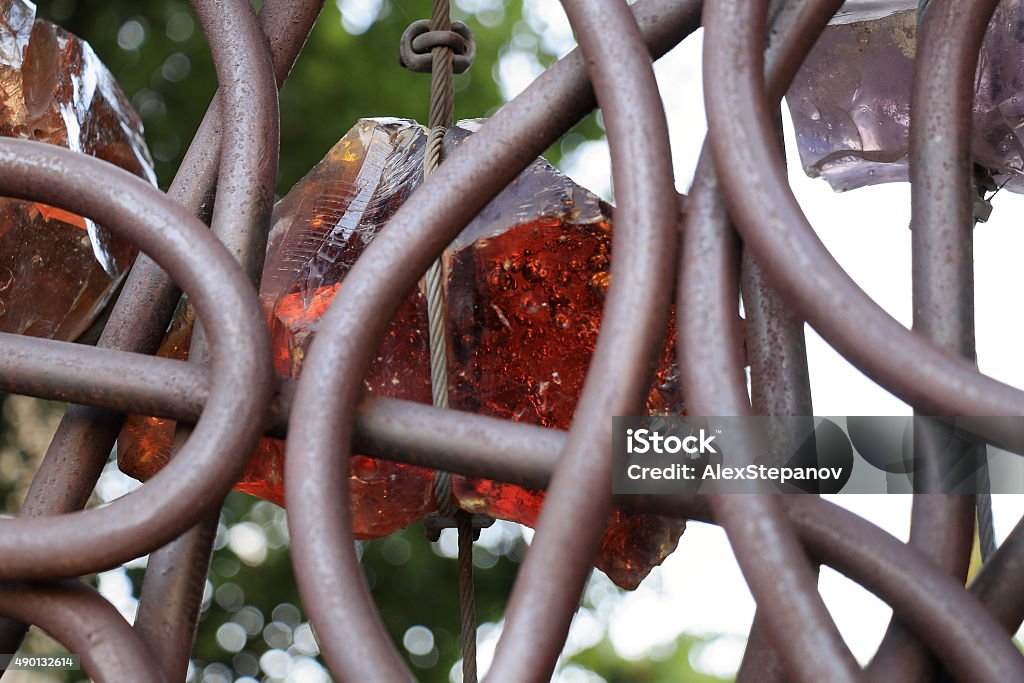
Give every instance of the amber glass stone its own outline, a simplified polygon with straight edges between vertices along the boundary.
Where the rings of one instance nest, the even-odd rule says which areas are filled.
[[[85,153],[118,165],[155,183],[151,160],[145,144],[140,121],[113,78],[88,44],[47,21],[35,19],[35,6],[24,0],[0,0],[0,136],[42,141]],[[70,340],[78,337],[91,323],[111,295],[136,253],[132,246],[86,218],[44,204],[0,198],[0,331]]]
[[[568,428],[598,334],[604,295],[610,280],[611,208],[539,158],[477,216],[452,244],[444,259],[450,398],[452,408],[553,427]],[[409,120],[361,120],[276,207],[260,293],[272,335],[277,372],[296,378],[320,318],[335,295],[345,296],[343,279],[366,246],[421,181],[425,128]],[[352,458],[350,484],[354,530],[359,538],[379,537],[409,524],[432,512],[432,471],[357,455]],[[371,393],[427,403],[431,402],[426,303],[419,289],[413,288],[392,321],[364,382]],[[675,547],[684,526],[681,521],[614,510],[596,564],[621,586],[633,587]],[[463,508],[533,525],[543,501],[543,493],[488,481],[453,477],[453,491]],[[165,463],[173,435],[172,422],[134,416],[122,436],[119,461],[123,470],[142,479]],[[283,504],[283,442],[264,439],[237,489]],[[673,336],[669,334],[647,405],[651,413],[676,414],[683,412],[672,356]],[[179,317],[164,342],[164,355],[186,356],[181,336],[191,325],[187,313]],[[458,145],[475,126],[469,121],[449,131],[447,145]]]

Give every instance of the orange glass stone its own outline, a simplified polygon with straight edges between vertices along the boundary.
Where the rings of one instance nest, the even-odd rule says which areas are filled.
[[[554,427],[568,428],[596,340],[605,291],[610,280],[611,208],[539,158],[460,234],[444,258],[450,395],[452,408]],[[409,120],[361,120],[276,207],[260,295],[271,331],[277,372],[296,378],[321,316],[335,295],[344,295],[343,279],[371,239],[421,181],[425,128]],[[359,538],[383,536],[432,512],[432,471],[355,455],[351,463],[350,489],[354,529]],[[364,382],[371,393],[431,403],[426,303],[418,287],[411,291],[392,322]],[[612,513],[596,565],[622,587],[632,588],[673,550],[683,529],[682,521],[616,510]],[[532,525],[543,502],[543,493],[489,481],[452,477],[456,498],[465,509]],[[173,434],[173,422],[133,416],[121,438],[119,463],[130,474],[144,479],[165,463]],[[282,504],[283,442],[264,438],[237,489]],[[670,334],[647,405],[652,413],[678,414],[682,411]],[[161,353],[184,358],[181,334],[192,325],[185,314],[174,324]],[[449,143],[458,144],[474,126],[467,122],[449,131]]]
[[[25,0],[0,0],[0,136],[42,141],[96,156],[156,183],[151,161],[142,133],[142,125],[118,85],[87,43],[46,21],[35,19],[35,6]],[[0,331],[71,340],[85,331],[108,300],[136,253],[133,247],[86,218],[40,203],[0,198]]]

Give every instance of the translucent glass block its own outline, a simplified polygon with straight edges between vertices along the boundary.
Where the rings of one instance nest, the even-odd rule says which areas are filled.
[[[87,43],[46,21],[35,19],[35,6],[24,0],[1,0],[0,5],[0,136],[41,141],[86,153],[118,165],[155,183],[152,163],[143,138],[142,125],[120,88]],[[86,218],[40,203],[0,198],[0,331],[71,340],[86,330],[107,301],[136,254],[134,247]]]
[[[610,278],[611,208],[539,158],[477,216],[452,244],[444,258],[450,400],[451,408],[559,428],[568,428],[596,340],[604,297]],[[322,314],[335,296],[345,296],[344,278],[367,245],[421,181],[426,129],[410,120],[361,120],[276,207],[260,295],[272,334],[277,372],[297,378]],[[349,482],[354,529],[359,538],[381,537],[433,512],[431,470],[354,455]],[[425,298],[417,286],[411,291],[392,321],[364,382],[373,394],[431,403],[427,315]],[[682,521],[616,510],[611,517],[596,564],[621,586],[633,587],[674,548],[683,529]],[[493,482],[453,477],[453,491],[463,508],[526,524],[534,524],[544,494]],[[133,416],[121,438],[120,467],[131,475],[145,479],[167,462],[174,426],[172,422]],[[237,488],[283,505],[284,443],[264,438]],[[669,334],[647,404],[651,413],[678,414],[683,410],[673,358],[674,336]],[[169,334],[162,353],[184,358],[188,349],[178,338],[191,324],[185,313]],[[458,145],[476,126],[469,121],[449,131],[448,144]]]

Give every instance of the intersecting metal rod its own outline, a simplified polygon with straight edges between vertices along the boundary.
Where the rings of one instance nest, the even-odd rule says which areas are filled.
[[[625,0],[563,0],[563,5],[583,52],[607,129],[617,204],[612,242],[612,279],[603,311],[601,328],[564,449],[549,486],[533,540],[519,571],[506,613],[506,621],[487,680],[491,683],[549,681],[566,638],[611,509],[611,416],[642,413],[668,323],[673,261],[677,250],[677,202],[674,189],[666,120],[650,60]],[[618,28],[614,42],[603,39],[609,26]]]
[[[254,284],[258,284],[263,264],[277,173],[279,138],[277,85],[266,41],[249,0],[199,0],[193,5],[210,48],[218,80],[222,117],[220,165],[211,231],[229,250]],[[186,675],[220,514],[219,504],[192,528],[150,555],[141,592],[135,628],[155,651],[169,680],[182,680]],[[189,362],[203,363],[209,355],[203,326],[197,325],[191,339]],[[175,447],[189,437],[190,427],[181,426],[176,434]]]
[[[93,218],[145,250],[159,255],[162,264],[182,283],[201,316],[220,321],[209,333],[213,354],[211,396],[193,436],[185,446],[181,457],[154,477],[154,486],[146,486],[105,507],[51,518],[29,517],[0,520],[0,578],[37,580],[72,577],[115,566],[161,546],[189,527],[227,492],[244,467],[246,457],[259,436],[259,425],[271,397],[272,373],[269,339],[255,293],[231,256],[194,216],[147,183],[107,163],[49,145],[17,140],[0,140],[0,192],[6,196],[30,198]],[[1,335],[0,351],[11,335]]]
[[[0,584],[0,615],[37,625],[62,644],[71,652],[80,655],[83,668],[90,678],[98,683],[170,683],[156,664],[153,653],[114,607],[94,590],[76,580],[49,584],[30,584],[8,583]]]
[[[411,402],[366,396],[359,408],[355,449],[359,452],[427,467],[440,467],[468,476],[494,479],[539,489],[545,487],[565,438],[565,432],[488,417],[440,410]],[[896,611],[917,634],[926,627],[934,633],[928,644],[945,658],[967,656],[963,651],[975,652],[972,639],[959,640],[964,632],[990,638],[992,628],[974,623],[978,609],[957,583],[897,540],[875,528],[860,519],[825,502],[814,508],[800,501],[803,518],[793,520],[804,545],[810,542],[808,534],[815,534],[813,559],[829,564],[897,606]],[[999,588],[1010,585],[1006,578],[1016,576],[1022,554],[1012,536],[982,573],[987,587],[977,586],[978,593],[1012,633],[1023,609],[1016,590]],[[687,516],[711,521],[703,497],[685,499],[656,496],[645,498],[622,498],[618,502],[638,510]],[[179,361],[164,361],[188,370],[190,379],[177,384],[204,386],[203,372]],[[793,519],[792,502],[783,502],[788,515]],[[935,602],[922,608],[914,605],[915,600]],[[812,530],[806,526],[809,519],[818,524]],[[985,613],[982,622],[992,622],[992,617]],[[189,415],[174,415],[185,420]]]
[[[801,498],[783,503],[803,542],[810,545],[813,558],[836,568],[895,606],[897,612],[917,633],[928,629],[927,643],[945,658],[989,657],[986,651],[978,652],[972,639],[963,637],[966,632],[997,642],[1010,634],[998,635],[999,626],[954,581],[913,550],[863,520],[828,503]],[[544,488],[566,437],[564,432],[474,415],[455,416],[453,412],[391,399],[371,398],[363,415],[362,440],[356,444],[359,451],[430,467],[439,466],[461,474],[512,482],[532,488]],[[676,498],[658,496],[647,498],[621,498],[619,502],[645,511],[681,515],[712,522],[703,497]],[[395,443],[401,426],[406,444]],[[996,608],[999,602],[985,602]]]
[[[970,155],[976,68],[982,41],[998,0],[963,3],[936,0],[920,22],[911,98],[910,153],[914,329],[938,345],[971,361],[975,360],[973,262],[973,167]],[[915,456],[927,462],[922,491],[913,501],[910,542],[961,582],[966,580],[974,539],[974,495],[939,495],[940,479],[951,463],[945,463],[935,445],[938,430],[932,425],[919,425],[914,434]],[[885,683],[926,683],[936,676],[934,657],[895,620],[891,623],[868,670],[874,681]]]
[[[0,385],[104,406],[104,411],[72,407],[31,490],[23,515],[51,514],[82,506],[121,423],[107,408],[195,420],[207,406],[193,443],[143,489],[104,509],[51,519],[0,522],[0,578],[51,579],[107,567],[163,544],[218,504],[264,426],[281,435],[295,383],[281,383],[273,411],[265,415],[272,381],[262,316],[242,273],[194,220],[139,181],[130,182],[104,165],[26,143],[0,142],[0,192],[55,204],[129,232],[182,278],[209,327],[215,350],[212,383],[200,367],[0,334]],[[535,487],[548,487],[558,452],[588,443],[577,435],[362,395],[359,379],[384,322],[425,266],[492,196],[594,104],[579,50],[546,73],[473,136],[404,206],[345,282],[357,301],[324,319],[315,352],[324,355],[320,374],[307,372],[296,407],[287,467],[296,570],[326,657],[341,680],[408,680],[409,676],[382,630],[349,547],[345,477],[349,438],[360,452]],[[768,47],[768,89],[760,72],[761,42],[750,37],[750,27],[761,28],[768,0],[708,4],[708,99],[712,149],[723,185],[704,159],[689,208],[686,267],[680,276],[680,357],[692,413],[741,414],[750,411],[740,356],[737,283],[738,245],[720,199],[724,195],[748,248],[780,295],[862,369],[924,412],[969,415],[1024,414],[1024,394],[979,375],[976,369],[897,325],[856,288],[817,241],[791,196],[770,120],[776,99],[838,2],[803,0],[787,3],[777,41]],[[1006,633],[1024,618],[1024,601],[1017,600],[1024,534],[1019,527],[976,579],[973,600],[945,569],[870,524],[813,497],[745,498],[698,498],[650,497],[616,501],[646,511],[717,520],[726,526],[759,604],[759,620],[795,680],[857,680],[860,676],[815,597],[807,558],[833,565],[892,604],[897,617],[956,677],[972,681],[1024,680],[1024,665]],[[609,503],[597,488],[599,472],[582,493],[555,482],[550,502],[565,508],[540,524],[491,678],[529,681],[547,678],[559,650],[587,563],[586,551]],[[0,612],[39,622],[71,646],[98,623],[103,634],[127,630],[124,653],[103,649],[105,635],[80,646],[100,653],[85,663],[98,680],[160,680],[149,653],[115,612],[88,597],[79,617],[61,623],[78,597],[39,598],[49,591],[83,591],[77,585],[26,588],[0,583]],[[912,151],[915,158],[915,225],[964,227],[961,182],[966,97],[954,96],[940,67],[914,95],[934,97],[935,131],[956,133]],[[661,104],[643,103],[650,68],[637,59],[636,37],[594,53],[594,36],[611,26],[631,28],[623,6],[609,0],[598,5],[569,4],[605,104],[636,90],[619,113],[647,116]],[[649,315],[607,315],[602,339],[629,339],[630,358],[616,374],[596,361],[577,423],[599,426],[606,405],[634,405],[647,375],[661,301]],[[106,346],[152,351],[163,332],[178,290],[142,257],[102,339]],[[620,178],[631,154],[663,165],[667,148],[661,131],[622,150],[631,133],[609,117],[621,206],[619,231],[659,223],[663,209],[642,217],[634,200],[666,171],[641,168]],[[217,173],[216,101],[171,192],[203,215]],[[633,7],[649,48],[656,57],[695,28],[700,3],[649,0]],[[296,27],[316,3],[271,3],[283,23],[270,34],[279,83],[309,28]],[[264,213],[270,204],[264,176],[243,172],[223,181],[224,214]],[[175,642],[147,635],[175,677],[186,652],[191,619],[180,606],[168,614]],[[943,15],[952,38],[934,44],[941,50],[962,50],[937,62],[958,71],[961,91],[973,75],[957,15]],[[956,542],[927,544],[936,559],[962,562],[964,524],[956,523]],[[668,290],[627,267],[612,291]],[[871,673],[881,678],[914,668],[914,643],[892,657],[907,669],[890,668],[880,656]],[[187,602],[198,582],[188,580],[156,589],[157,601]],[[915,235],[915,260],[928,254],[946,232]],[[628,390],[591,409],[607,388],[589,386],[597,378]],[[183,555],[185,568],[197,571],[207,539]],[[1021,445],[1022,430],[996,424],[1002,440]],[[969,246],[959,245],[954,267],[969,275]],[[939,296],[929,324],[965,307],[946,306]],[[259,248],[242,249],[250,274],[259,270]],[[919,281],[954,287],[956,274],[935,274]],[[552,564],[566,540],[576,551],[570,563]],[[768,368],[757,343],[751,345],[761,377]],[[221,15],[231,0],[211,0],[203,5]],[[258,192],[253,205],[229,206],[248,192]],[[935,333],[941,344],[957,351],[958,339]],[[616,263],[629,263],[631,252],[616,245]],[[943,2],[951,12],[984,12]],[[242,170],[245,158],[224,167]]]
[[[0,391],[103,408],[122,413],[136,413],[190,422],[197,420],[209,395],[209,370],[182,361],[22,337],[4,338],[5,354],[0,359]],[[975,433],[963,430],[962,435],[1023,455],[1024,445],[1016,425],[1024,424],[1024,420],[1002,419],[985,421]],[[290,378],[278,377],[275,397],[263,423],[265,435],[283,438],[287,431],[287,419],[297,382]],[[405,441],[401,426],[396,424],[382,437],[396,443]],[[406,403],[398,400],[367,396],[363,399],[367,404]],[[480,419],[461,412],[453,412],[446,425],[462,419]],[[510,446],[502,451],[516,454],[515,446]],[[738,349],[743,344],[738,337],[732,340]],[[959,428],[965,421],[958,418],[955,423]]]
[[[843,642],[816,589],[815,574],[776,500],[762,496],[716,496],[712,501],[716,518],[725,528],[758,605],[759,618],[787,671],[796,681],[858,681],[860,669]],[[680,325],[680,365],[684,380],[684,393],[690,413],[704,415],[739,415],[751,413],[745,383],[737,382],[743,370],[732,350],[735,346],[727,334],[734,334],[737,268],[735,253],[735,239],[716,190],[715,172],[703,158],[690,204],[703,207],[701,212],[689,215],[684,234],[684,255],[681,270],[681,290],[677,298],[686,308],[680,319],[688,322]],[[782,92],[835,8],[807,3],[785,18],[790,31],[769,55],[768,76],[773,91]],[[708,70],[716,29],[722,14],[735,10],[735,4],[708,3],[705,7],[705,87],[710,98],[712,91],[731,86],[714,79]],[[688,311],[703,305],[713,306],[713,311],[704,314],[723,324],[712,337],[726,340],[724,345],[701,352],[693,348],[701,343],[689,328]],[[746,35],[766,35],[767,3],[758,7],[757,19],[746,27]],[[762,42],[749,41],[757,69],[752,71],[764,88]],[[695,353],[714,356],[710,367],[721,373],[700,369]],[[732,125],[709,129],[709,139],[733,134]],[[713,257],[705,262],[699,251],[690,251],[691,241],[696,249],[711,249]],[[702,274],[687,274],[686,270],[698,262]],[[774,128],[770,133],[774,150],[779,151]],[[703,336],[709,328],[698,328]]]
[[[840,267],[814,233],[792,193],[774,140],[763,140],[771,125],[761,114],[766,108],[762,84],[743,78],[741,87],[719,88],[708,100],[711,127],[720,121],[723,136],[712,136],[717,165],[723,175],[726,200],[739,232],[773,284],[832,346],[872,379],[924,412],[935,415],[1024,415],[1024,393],[979,373],[971,363],[944,351],[902,326],[869,298]],[[735,21],[729,43],[714,51],[712,82],[740,82],[737,76],[749,51],[748,27],[739,27]],[[712,3],[715,8],[735,3]],[[736,4],[746,9],[746,2]]]
[[[97,480],[123,422],[123,416],[93,407],[74,405],[68,407],[27,495],[20,514],[30,516],[58,514],[82,508]],[[148,353],[154,353],[179,299],[180,289],[155,261],[145,254],[140,254],[106,324],[99,346]],[[221,125],[220,95],[215,95],[168,191],[169,197],[192,211],[202,220],[208,221],[219,160]],[[323,0],[284,1],[268,0],[260,10],[260,24],[269,41],[277,85],[283,84],[323,4]],[[0,651],[14,652],[23,637],[26,626],[0,618]]]
[[[27,495],[23,514],[38,515],[68,512],[81,507],[91,491],[120,429],[121,419],[104,412],[81,406],[70,406]],[[97,346],[141,353],[154,353],[165,332],[179,298],[180,290],[161,267],[147,255],[139,254]],[[170,198],[193,212],[202,220],[208,220],[217,174],[221,134],[221,105],[219,96],[215,96],[168,192]],[[323,4],[323,0],[268,0],[261,9],[260,20],[264,32],[269,36],[277,83],[281,84],[292,66]]]
[[[740,269],[741,291],[745,314],[746,356],[750,371],[751,404],[755,415],[805,416],[809,421],[813,412],[803,320],[793,314],[786,302],[766,281],[758,265],[749,252],[743,252]],[[786,680],[784,667],[772,645],[765,616],[756,612],[736,678],[737,683],[782,683]],[[803,3],[776,0],[770,9],[769,32],[766,62],[773,62],[781,41],[794,42],[792,35],[811,34],[818,26],[793,26],[806,16]],[[800,444],[790,443],[792,430],[785,428],[773,434],[774,448],[781,448],[781,452],[793,453]],[[784,149],[779,109],[777,123],[779,130],[780,149]]]
[[[734,217],[767,269],[790,296],[797,300],[790,282],[780,276],[783,270],[788,275],[819,266],[806,256],[793,260],[795,241],[790,231],[771,236],[776,240],[783,240],[788,252],[786,264],[767,257],[777,245],[771,245],[764,227],[779,232],[786,223],[773,212],[778,204],[786,205],[792,196],[782,170],[777,148],[768,142],[772,136],[768,118],[769,98],[753,66],[759,61],[749,46],[741,47],[739,37],[745,34],[754,19],[764,13],[766,6],[763,2],[743,3],[737,8],[716,5],[715,10],[722,22],[721,28],[708,28],[708,66],[715,82],[721,83],[727,72],[731,81],[708,95],[709,117],[717,168],[732,179],[740,163],[755,171],[723,186]],[[1019,666],[1020,658],[1004,654],[999,667],[1006,667],[1001,673],[1005,675]],[[927,346],[938,366],[957,365]],[[739,202],[739,194],[754,194]],[[1004,395],[1015,393],[1006,387],[1002,387]],[[987,674],[992,676],[998,667],[990,667]],[[901,328],[906,347],[908,333]],[[808,242],[821,246],[812,235]],[[912,343],[924,346],[917,337]],[[757,205],[757,217],[750,209]],[[770,193],[764,189],[770,184],[773,188]],[[977,374],[966,381],[977,381]],[[822,259],[831,259],[825,251]],[[715,135],[716,126],[723,134]],[[928,407],[936,404],[923,401]],[[820,299],[820,290],[815,296]]]

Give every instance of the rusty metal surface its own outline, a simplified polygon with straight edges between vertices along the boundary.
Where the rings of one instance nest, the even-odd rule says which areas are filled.
[[[350,451],[548,490],[548,499],[514,591],[489,681],[518,683],[548,680],[563,643],[611,503],[722,524],[759,606],[741,681],[924,681],[940,666],[964,683],[1024,680],[1024,660],[1007,637],[1024,619],[1024,527],[1018,526],[966,591],[962,582],[971,536],[971,500],[918,496],[910,545],[817,497],[610,497],[610,415],[640,412],[675,290],[680,374],[691,414],[811,413],[801,322],[806,319],[853,364],[923,413],[987,416],[1024,413],[1024,393],[979,374],[973,362],[969,97],[981,33],[996,2],[932,1],[926,17],[914,88],[915,108],[929,113],[912,128],[915,332],[898,325],[850,280],[817,239],[789,189],[775,125],[777,102],[839,0],[740,0],[703,6],[708,140],[685,211],[680,249],[666,125],[646,50],[656,59],[699,27],[703,7],[695,0],[564,2],[581,47],[558,62],[461,144],[400,209],[345,279],[352,296],[337,299],[322,320],[301,382],[273,378],[267,335],[252,283],[259,278],[277,159],[276,95],[323,3],[268,0],[257,19],[245,0],[196,0],[222,85],[167,195],[96,160],[38,144],[0,140],[0,194],[37,200],[92,217],[129,238],[150,255],[137,261],[96,348],[0,334],[0,390],[72,401],[18,518],[0,520],[0,614],[43,627],[77,653],[95,680],[181,680],[187,663],[216,512],[260,434],[290,434],[285,479],[293,558],[301,592],[331,671],[341,681],[409,681],[412,677],[382,627],[355,556],[347,503],[347,457]],[[617,188],[615,268],[600,339],[573,427],[568,433],[363,394],[362,377],[392,311],[443,248],[516,174],[599,102],[604,110]],[[170,464],[141,488],[106,507],[80,512],[128,411],[180,419],[185,440]],[[897,621],[866,672],[855,663],[817,593],[815,566],[832,566],[891,604]],[[135,629],[75,578],[152,552]],[[198,308],[203,332],[191,363],[150,358],[179,299],[178,284]],[[1024,436],[978,421],[980,436],[1024,452]],[[24,626],[2,620],[0,647],[18,643]],[[739,317],[741,260],[746,329]],[[585,460],[586,478],[565,474]],[[754,406],[745,382],[749,360]]]
[[[157,253],[163,266],[181,281],[201,316],[219,321],[208,333],[212,353],[210,398],[183,455],[160,474],[160,486],[146,487],[103,508],[57,516],[2,520],[0,538],[0,575],[5,579],[62,579],[115,566],[166,543],[196,521],[201,513],[228,491],[244,467],[247,453],[259,436],[258,424],[270,399],[272,369],[268,336],[255,293],[224,247],[192,215],[151,186],[95,159],[36,143],[0,139],[0,193],[14,197],[30,197],[97,219],[150,253]],[[95,349],[79,346],[79,362],[86,368]]]
[[[861,673],[817,591],[815,572],[777,500],[760,496],[716,496],[710,501],[716,520],[724,527],[759,608],[758,613],[784,668],[798,680],[857,681]],[[750,35],[767,36],[768,2],[749,3],[709,3],[705,5],[705,73],[712,152],[716,146],[715,138],[727,133],[715,131],[712,87],[722,91],[738,85],[736,76],[720,57],[726,49],[739,50],[730,57],[745,60],[746,75],[762,89],[780,95],[811,44],[808,28],[823,27],[837,7],[815,2],[795,3],[790,11],[781,13],[776,31],[787,37],[771,48],[766,66],[762,43],[749,40]],[[745,383],[738,383],[739,371],[734,357],[719,359],[715,365],[732,364],[728,374],[685,381],[688,411],[704,415],[751,413]],[[701,216],[689,216],[684,233],[684,244],[692,230],[719,244],[737,244],[713,181],[700,187],[709,196],[693,199],[711,205],[708,224],[702,224]],[[720,310],[719,317],[734,317],[738,262],[716,258],[710,262],[730,271],[714,273],[714,281],[730,291],[729,299],[719,298],[713,305]],[[778,154],[777,134],[772,123],[779,97],[771,97],[760,112],[769,126],[767,143]],[[735,179],[710,167],[705,157],[698,168],[698,177],[723,176],[722,194]],[[733,44],[726,48],[716,41],[720,38],[735,38],[735,25],[742,20],[747,38],[742,49]],[[681,339],[683,372],[692,372],[686,353],[697,341]],[[801,628],[806,636],[795,640],[786,635]],[[753,462],[753,444],[748,440],[746,462]],[[683,284],[702,289],[706,284],[685,279]],[[688,301],[685,289],[678,298]],[[730,83],[717,83],[727,77]]]
[[[922,113],[910,122],[910,148],[917,162],[911,166],[913,328],[938,345],[973,362],[975,355],[973,257],[974,192],[970,156],[972,108],[976,69],[983,36],[999,0],[987,0],[957,7],[956,3],[936,2],[923,15],[915,60],[911,109]],[[966,580],[974,542],[975,496],[916,495],[912,505],[910,543],[961,582]],[[925,682],[934,678],[937,666],[931,654],[911,637],[897,620],[892,621],[868,670],[877,682]],[[933,445],[935,434],[916,434],[914,448],[930,465],[926,470],[923,491],[938,490],[936,482],[945,474]]]
[[[213,57],[218,83],[222,130],[215,206],[210,230],[232,254],[252,283],[258,284],[263,264],[277,175],[277,155],[267,151],[279,149],[277,84],[267,41],[248,0],[223,0],[215,2],[195,2],[194,8]],[[140,607],[134,628],[158,655],[160,666],[169,680],[183,680],[187,672],[220,513],[219,504],[209,509],[196,525],[150,555],[140,595]],[[189,362],[204,363],[210,359],[204,326],[198,325],[192,337]],[[172,456],[177,458],[179,446],[192,437],[192,426],[178,426]]]
[[[154,654],[134,632],[118,611],[94,590],[75,580],[41,585],[11,583],[0,584],[0,613],[39,626],[73,652],[80,655],[82,666],[97,683],[120,683],[126,681],[136,681],[140,683],[167,683],[167,679],[155,664]]]

